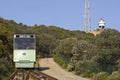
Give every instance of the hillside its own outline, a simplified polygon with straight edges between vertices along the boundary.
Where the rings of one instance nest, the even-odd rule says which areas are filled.
[[[37,39],[36,42],[37,40],[36,46],[37,44],[37,58],[40,58],[53,57],[56,62],[63,68],[68,69],[66,70],[71,71],[76,74],[85,77],[89,77],[93,79],[94,80],[97,78],[101,78],[98,80],[115,80],[120,79],[120,54],[120,32],[116,30],[112,29],[106,29],[99,34],[95,36],[91,33],[87,33],[78,30],[76,31],[65,30],[65,29],[54,26],[39,25],[29,26],[22,24],[24,23],[19,23],[19,24],[12,20],[8,20],[1,18],[0,19],[0,63],[1,61],[0,72],[1,70],[0,80],[7,80],[7,78],[14,70],[14,63],[12,62],[13,46],[13,37],[14,33],[32,33],[36,35]],[[104,78],[103,76],[104,74]]]

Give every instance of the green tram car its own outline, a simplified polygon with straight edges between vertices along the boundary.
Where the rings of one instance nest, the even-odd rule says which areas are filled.
[[[18,68],[34,68],[34,67],[36,60],[36,39],[35,35],[31,34],[14,34],[14,55],[13,60],[15,63],[15,67]]]

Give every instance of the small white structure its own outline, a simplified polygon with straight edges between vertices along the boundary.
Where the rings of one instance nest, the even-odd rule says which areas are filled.
[[[99,22],[98,23],[99,29],[104,29],[105,27],[105,22],[103,18],[100,18]]]

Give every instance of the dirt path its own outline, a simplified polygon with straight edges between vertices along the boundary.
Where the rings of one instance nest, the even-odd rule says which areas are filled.
[[[79,76],[72,74],[74,73],[68,72],[63,69],[53,61],[53,58],[43,58],[45,59],[40,59],[39,62],[40,66],[42,70],[42,72],[43,72],[56,78],[59,80],[88,80],[90,79],[83,78]]]

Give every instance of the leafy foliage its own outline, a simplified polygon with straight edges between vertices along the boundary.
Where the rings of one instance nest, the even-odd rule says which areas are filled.
[[[65,68],[68,68],[69,71],[72,71],[78,75],[81,75],[85,77],[93,77],[96,79],[97,78],[109,80],[119,80],[120,64],[120,32],[116,30],[112,29],[106,29],[101,32],[102,33],[95,36],[91,33],[87,33],[78,30],[76,31],[65,30],[65,29],[54,26],[39,25],[29,26],[25,25],[22,23],[16,23],[16,22],[12,20],[8,20],[1,18],[0,19],[0,65],[1,63],[0,70],[1,73],[0,78],[1,80],[5,78],[4,77],[9,76],[14,69],[14,64],[12,61],[13,55],[12,57],[13,51],[13,37],[14,33],[31,33],[36,35],[37,41],[36,39],[37,53],[37,57],[54,57],[54,60],[60,65]]]

